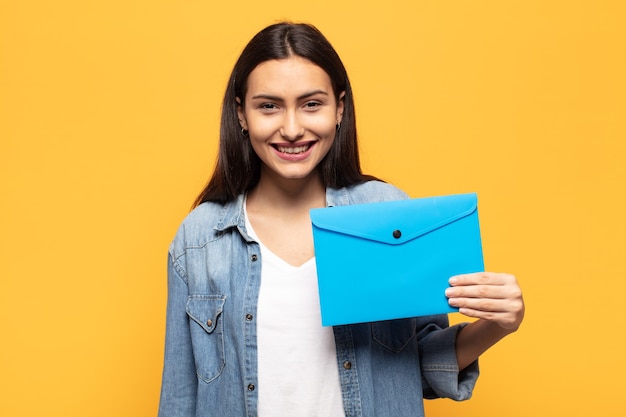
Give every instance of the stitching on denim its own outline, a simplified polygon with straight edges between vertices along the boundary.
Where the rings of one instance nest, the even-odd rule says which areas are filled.
[[[453,365],[435,364],[431,365],[423,365],[423,369],[424,371],[433,372],[457,372],[459,371],[457,366]]]

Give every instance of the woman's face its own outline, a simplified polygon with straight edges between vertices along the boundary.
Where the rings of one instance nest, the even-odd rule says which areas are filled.
[[[318,165],[328,152],[334,142],[337,124],[341,121],[344,106],[342,92],[338,103],[328,74],[317,65],[301,57],[291,57],[286,59],[265,61],[257,66],[250,74],[247,81],[247,90],[243,103],[239,103],[238,115],[242,128],[248,130],[251,145],[262,162],[262,176],[269,176],[278,179],[304,179],[316,174]]]

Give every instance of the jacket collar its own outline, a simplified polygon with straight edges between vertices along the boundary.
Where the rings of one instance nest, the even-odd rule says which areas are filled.
[[[239,228],[243,235],[248,239],[250,238],[245,231],[245,219],[244,210],[245,194],[241,194],[234,200],[232,200],[224,204],[216,225],[213,230],[221,232],[231,228]]]
[[[348,189],[345,187],[337,189],[329,188],[326,189],[326,203],[327,207],[340,206],[349,205]]]
[[[251,240],[246,231],[245,226],[245,216],[244,212],[245,194],[240,194],[236,199],[228,202],[224,205],[214,230],[221,232],[231,228],[237,228],[247,240]],[[344,187],[339,189],[329,188],[326,189],[326,203],[327,207],[349,205],[348,190]]]

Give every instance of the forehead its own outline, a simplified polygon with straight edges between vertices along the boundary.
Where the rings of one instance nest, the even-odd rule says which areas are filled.
[[[295,56],[284,59],[264,61],[254,68],[248,77],[247,84],[247,97],[251,94],[264,93],[279,94],[283,95],[296,94],[313,90],[322,90],[332,95],[332,84],[329,76],[322,68],[305,58]]]

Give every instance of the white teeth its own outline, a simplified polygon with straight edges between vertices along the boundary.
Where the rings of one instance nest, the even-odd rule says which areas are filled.
[[[294,154],[298,154],[306,151],[310,147],[307,145],[300,146],[294,147],[286,147],[278,145],[277,148],[281,153]]]

